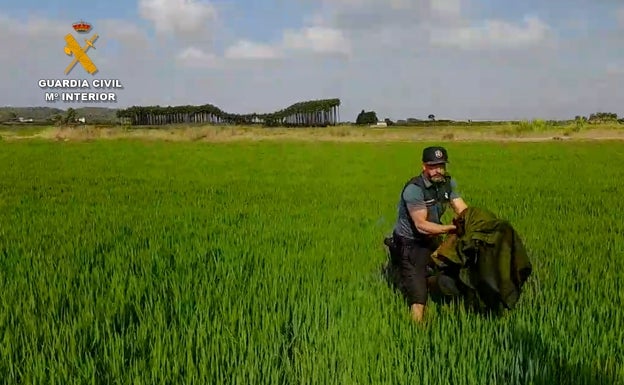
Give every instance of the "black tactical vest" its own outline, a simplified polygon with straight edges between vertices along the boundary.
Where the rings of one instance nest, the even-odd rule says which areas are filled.
[[[433,183],[428,189],[426,186],[422,174],[421,174],[410,179],[404,186],[401,195],[401,202],[404,208],[414,235],[417,239],[425,238],[425,235],[419,232],[416,228],[403,197],[403,193],[406,187],[412,184],[414,184],[422,189],[425,203],[428,210],[434,206],[437,213],[438,220],[441,220],[442,213],[439,209],[439,205],[444,205],[449,203],[452,189],[451,184],[451,179],[450,175],[445,175],[445,181],[441,183]]]

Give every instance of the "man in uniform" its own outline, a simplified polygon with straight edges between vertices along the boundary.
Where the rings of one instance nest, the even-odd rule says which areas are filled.
[[[457,216],[468,207],[457,191],[455,180],[446,173],[446,166],[449,161],[446,149],[438,146],[424,148],[422,155],[422,171],[418,176],[414,177],[405,185],[401,194],[398,209],[398,217],[394,228],[392,237],[394,245],[391,249],[393,270],[397,272],[398,285],[405,296],[409,305],[412,319],[419,322],[423,320],[425,307],[428,296],[426,269],[427,264],[431,261],[431,254],[436,250],[440,243],[442,235],[452,233],[456,228],[454,224],[442,225],[441,218],[450,204]]]

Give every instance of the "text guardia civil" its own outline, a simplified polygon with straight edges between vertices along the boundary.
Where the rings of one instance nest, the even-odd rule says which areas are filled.
[[[123,89],[123,85],[119,79],[94,79],[90,81],[85,79],[39,79],[38,84],[41,89],[49,89],[58,91],[45,93],[45,102],[52,102],[60,101],[69,102],[118,102],[116,92],[102,92],[86,91],[76,92],[67,90],[76,89],[82,90],[89,89],[93,89],[100,90],[105,89],[110,90]]]

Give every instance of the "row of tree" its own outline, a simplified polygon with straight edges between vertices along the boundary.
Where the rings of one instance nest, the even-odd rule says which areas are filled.
[[[357,115],[355,125],[368,125],[375,124],[379,122],[377,115],[375,111],[369,111],[361,110],[361,112]],[[392,120],[387,118],[383,121],[389,126],[395,124]],[[429,121],[435,121],[435,115],[429,113],[428,117]],[[415,121],[420,122],[419,120],[410,118],[406,121],[398,121],[402,123]]]
[[[610,122],[617,121],[618,117],[616,113],[602,112],[596,112],[598,113],[593,113],[589,115],[589,118],[577,116],[575,120],[580,120],[578,119],[584,120],[591,123]]]
[[[209,104],[197,106],[188,105],[163,107],[159,106],[134,106],[117,111],[117,117],[122,124],[137,125],[158,125],[188,123],[204,123],[246,125],[257,124],[262,124],[266,126],[301,126],[314,127],[336,125],[340,121],[339,114],[340,99],[322,99],[299,102],[279,111],[271,113],[234,114],[225,112],[213,105]]]
[[[603,112],[589,114],[589,117],[577,115],[573,122],[580,123],[578,122],[593,123],[602,123],[615,122],[624,123],[624,119],[618,119],[617,113]],[[398,120],[395,122],[387,118],[383,120],[388,126],[396,124],[401,125],[421,125],[430,124],[430,122],[435,122],[447,124],[451,123],[456,124],[464,124],[464,122],[456,122],[449,120],[436,120],[435,115],[432,114],[428,115],[428,120],[422,120],[413,118],[409,118],[406,120]],[[369,111],[361,110],[361,112],[357,115],[355,123],[357,125],[372,125],[380,122],[375,111]],[[571,122],[563,120],[564,121],[548,121],[547,123],[551,125],[568,124]],[[494,122],[481,122],[484,123],[490,124]],[[472,123],[472,121],[468,119],[468,123]]]

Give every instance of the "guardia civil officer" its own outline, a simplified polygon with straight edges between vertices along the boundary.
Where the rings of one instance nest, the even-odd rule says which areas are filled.
[[[426,274],[426,266],[431,259],[431,255],[439,245],[443,234],[451,233],[457,228],[452,224],[445,225],[440,221],[443,215],[450,205],[457,216],[467,207],[456,188],[456,181],[447,172],[448,155],[445,147],[433,146],[424,149],[422,155],[422,172],[408,181],[403,188],[398,205],[398,217],[394,227],[392,237],[395,245],[391,260],[396,277],[397,283],[407,300],[413,320],[419,322],[423,320],[425,307],[428,297]]]

